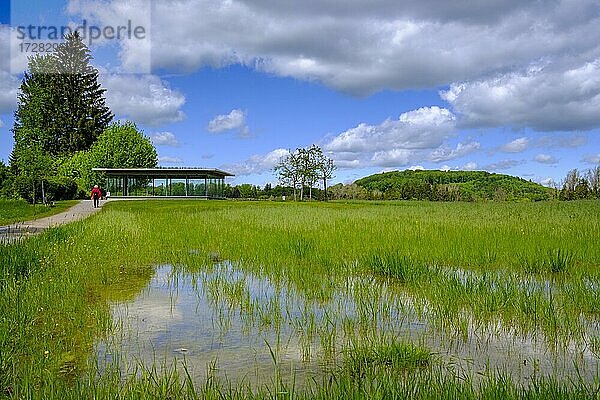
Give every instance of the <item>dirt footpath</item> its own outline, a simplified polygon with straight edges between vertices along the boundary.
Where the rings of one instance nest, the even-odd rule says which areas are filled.
[[[33,235],[39,233],[48,228],[66,224],[83,219],[101,210],[101,206],[106,202],[101,200],[99,208],[94,208],[92,200],[82,200],[71,208],[61,213],[47,217],[0,227],[0,242],[8,242]]]

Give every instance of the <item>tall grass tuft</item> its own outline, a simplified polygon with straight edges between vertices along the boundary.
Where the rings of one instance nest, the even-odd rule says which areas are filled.
[[[432,361],[432,352],[428,348],[417,346],[408,342],[399,342],[395,340],[357,345],[349,349],[344,352],[344,366],[353,376],[364,377],[368,372],[373,373],[375,372],[380,373],[384,371],[391,374],[396,374],[408,372],[429,367]]]
[[[522,255],[520,260],[523,270],[528,273],[541,274],[569,274],[574,268],[575,255],[570,251],[559,248],[545,251],[539,251],[525,255]]]
[[[391,277],[402,283],[409,283],[414,282],[425,277],[429,274],[429,268],[422,263],[413,259],[408,256],[399,254],[398,252],[382,251],[363,258],[362,264],[367,266],[373,272],[380,275]]]

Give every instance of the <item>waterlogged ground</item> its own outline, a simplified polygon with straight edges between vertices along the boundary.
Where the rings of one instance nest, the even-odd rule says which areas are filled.
[[[600,363],[594,341],[600,334],[599,323],[596,319],[581,320],[583,330],[579,339],[567,340],[549,337],[539,332],[524,333],[495,320],[485,323],[474,319],[466,312],[457,317],[459,322],[448,323],[438,316],[431,301],[409,294],[400,282],[371,275],[348,276],[328,282],[313,292],[277,277],[261,276],[245,272],[241,266],[227,262],[220,262],[208,267],[195,268],[159,266],[149,285],[132,300],[112,304],[113,328],[109,337],[97,343],[95,356],[100,371],[117,366],[125,376],[139,373],[140,367],[163,372],[176,366],[187,373],[197,387],[203,386],[209,376],[217,376],[236,385],[267,386],[278,380],[297,387],[325,380],[343,366],[345,355],[361,347],[374,347],[390,341],[411,343],[431,350],[433,363],[445,374],[469,377],[475,381],[499,373],[525,385],[543,376],[594,386],[598,382]],[[551,295],[554,282],[533,279],[520,282],[526,289]],[[479,279],[474,273],[457,269],[443,272],[465,285]]]
[[[142,201],[110,203],[90,219],[46,231],[25,240],[0,245],[0,397],[52,399],[109,398],[276,398],[282,391],[295,398],[410,398],[597,399],[600,391],[599,365],[600,345],[600,202],[480,203],[384,202],[322,203]]]

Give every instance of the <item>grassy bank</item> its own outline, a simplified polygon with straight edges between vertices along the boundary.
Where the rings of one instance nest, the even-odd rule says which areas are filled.
[[[526,385],[512,381],[499,371],[478,382],[447,372],[426,347],[415,347],[411,344],[361,340],[379,333],[369,319],[381,313],[383,295],[374,288],[393,287],[392,300],[401,295],[409,297],[412,310],[449,335],[465,335],[499,325],[523,335],[540,335],[553,350],[579,345],[600,352],[598,332],[588,328],[598,324],[600,313],[600,247],[598,241],[600,202],[547,203],[484,203],[468,204],[415,202],[306,204],[235,202],[151,202],[111,203],[90,219],[52,230],[22,243],[0,247],[0,389],[5,396],[60,398],[104,397],[109,398],[194,398],[196,392],[210,398],[292,398],[384,398],[418,396],[426,398],[453,397],[528,398],[597,398],[597,384],[540,377]],[[133,298],[149,281],[157,264],[172,264],[189,271],[209,268],[215,259],[235,261],[244,271],[288,287],[306,299],[325,304],[350,277],[369,277],[371,284],[351,289],[359,309],[351,328],[363,333],[352,347],[346,347],[339,369],[301,393],[277,383],[252,394],[243,388],[227,388],[214,379],[192,390],[181,369],[170,375],[153,374],[151,368],[123,381],[120,374],[105,371],[99,379],[87,362],[95,340],[113,331],[109,302]],[[328,329],[329,320],[316,320],[315,333]],[[244,313],[243,296],[230,304]]]
[[[77,203],[77,201],[61,201],[57,202],[52,206],[45,206],[40,204],[32,205],[24,200],[6,200],[0,199],[0,226],[7,225],[18,222],[22,222],[49,216],[60,213],[66,210]]]

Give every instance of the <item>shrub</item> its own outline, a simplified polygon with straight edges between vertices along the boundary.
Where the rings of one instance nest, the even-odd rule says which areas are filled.
[[[52,200],[69,200],[77,198],[78,194],[78,189],[77,184],[74,179],[67,177],[53,177],[48,179],[46,185],[47,185],[46,192],[47,199]]]

